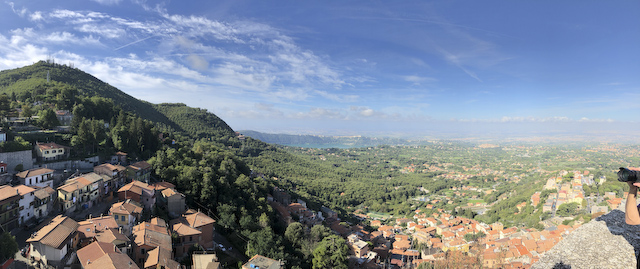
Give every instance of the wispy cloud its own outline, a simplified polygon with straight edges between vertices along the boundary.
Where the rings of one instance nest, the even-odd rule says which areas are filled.
[[[347,95],[330,93],[326,91],[318,90],[316,90],[315,93],[325,98],[333,101],[346,103],[358,101],[359,97],[358,95]]]
[[[14,2],[4,2],[10,6],[13,12],[14,13],[19,16],[22,17],[23,17],[27,14],[28,10],[24,7],[20,8],[17,8]]]
[[[413,75],[409,75],[411,76],[404,76],[404,78],[403,78],[405,81],[413,83],[413,85],[419,85],[424,82],[433,82],[437,81],[437,79],[430,77],[425,77]]]
[[[120,0],[91,0],[100,4],[110,6],[117,5],[122,1]]]

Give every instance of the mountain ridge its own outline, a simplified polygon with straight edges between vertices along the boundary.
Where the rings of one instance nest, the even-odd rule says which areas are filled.
[[[209,136],[231,136],[234,132],[225,121],[214,114],[203,109],[190,107],[181,103],[169,104],[171,103],[154,104],[134,97],[86,72],[74,67],[43,61],[41,61],[28,66],[0,71],[0,92],[8,95],[31,94],[37,99],[37,94],[52,90],[69,87],[78,91],[78,93],[89,97],[96,96],[112,100],[115,105],[146,119],[170,128],[176,131],[183,132],[202,138]],[[198,120],[198,124],[193,124],[192,120]]]
[[[314,135],[304,135],[273,133],[267,133],[251,130],[239,130],[238,132],[242,134],[262,141],[268,143],[288,146],[320,148],[341,148],[364,147],[373,147],[383,145],[415,145],[428,143],[425,141],[415,141],[397,138],[383,137],[351,136],[336,136]]]

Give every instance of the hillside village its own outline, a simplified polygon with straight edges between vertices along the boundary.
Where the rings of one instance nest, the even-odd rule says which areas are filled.
[[[69,95],[73,90],[57,89],[20,101],[20,97],[0,95],[0,105],[11,101],[13,108],[0,109],[7,115],[0,133],[0,226],[15,236],[21,249],[9,263],[41,268],[223,268],[291,268],[290,258],[316,258],[316,247],[326,240],[320,238],[304,251],[290,248],[298,257],[283,255],[282,244],[296,241],[286,235],[290,227],[301,227],[301,237],[325,228],[332,245],[344,244],[344,264],[352,268],[411,268],[448,267],[529,268],[556,244],[582,224],[597,216],[623,206],[626,193],[614,186],[617,191],[599,192],[608,178],[591,174],[590,169],[547,171],[522,158],[547,149],[519,146],[498,147],[484,144],[472,148],[450,143],[434,143],[421,147],[380,147],[364,149],[328,150],[305,149],[314,161],[328,163],[332,169],[346,163],[359,163],[358,155],[365,157],[368,167],[384,174],[413,176],[421,187],[391,183],[386,192],[394,191],[394,203],[366,201],[353,206],[301,195],[297,186],[270,173],[241,167],[231,154],[251,154],[266,146],[233,131],[220,121],[212,121],[218,125],[207,133],[191,120],[194,110],[181,114],[183,129],[193,130],[198,136],[224,134],[222,143],[213,145],[172,134],[174,129],[161,133],[149,122],[114,108],[113,104],[99,98],[77,99],[95,107],[92,113],[62,97],[54,104],[32,99]],[[250,251],[248,245],[262,243],[254,237],[265,231],[272,233],[271,223],[285,235]],[[516,217],[536,214],[533,223],[496,221],[503,205]],[[467,153],[458,163],[436,156],[426,161],[417,152],[443,150],[451,155]],[[509,204],[518,184],[532,182],[541,188],[529,192],[517,203]],[[488,153],[511,158],[496,164],[477,161],[476,155],[487,155],[486,149],[497,151]],[[244,195],[239,200],[256,200],[256,203],[221,203],[238,197],[214,196],[218,191]],[[357,192],[369,194],[364,190],[330,192],[327,197],[352,197]],[[154,109],[185,109],[184,105],[165,104]],[[391,215],[392,209],[375,211],[388,205],[403,213]],[[403,161],[393,157],[399,150],[407,159]],[[31,105],[41,110],[36,117],[29,109]],[[425,182],[443,183],[430,190]],[[202,173],[194,172],[193,163],[198,163]],[[301,265],[311,266],[311,261],[298,261]],[[547,166],[560,158],[545,160]],[[256,217],[246,213],[256,209]],[[581,156],[572,161],[586,161]],[[221,144],[228,152],[217,149]],[[289,155],[273,155],[286,159]],[[339,187],[349,186],[341,181]],[[95,119],[103,113],[104,119]]]
[[[34,266],[64,267],[80,263],[84,269],[112,264],[144,268],[158,267],[177,268],[181,266],[179,262],[188,259],[213,266],[220,266],[214,251],[225,251],[232,248],[213,241],[215,220],[203,212],[187,208],[184,195],[178,192],[173,184],[166,182],[153,182],[150,163],[143,161],[128,164],[127,153],[117,152],[105,163],[94,166],[93,171],[65,176],[65,172],[47,168],[48,164],[66,162],[71,148],[53,143],[36,143],[33,150],[36,167],[10,175],[11,183],[0,187],[2,206],[7,209],[1,226],[8,231],[41,225],[26,241],[28,248],[23,252],[28,263]],[[491,192],[473,187],[451,188],[451,195],[431,195],[425,209],[416,209],[411,218],[380,219],[364,214],[354,214],[363,224],[342,222],[336,212],[326,207],[317,212],[307,208],[305,201],[298,199],[294,201],[288,191],[274,187],[267,200],[285,224],[299,222],[309,228],[315,225],[325,225],[345,239],[350,249],[351,268],[406,268],[425,263],[438,264],[455,262],[462,266],[480,263],[486,268],[528,268],[565,236],[581,225],[580,220],[571,226],[562,224],[571,217],[554,216],[557,209],[564,203],[576,203],[581,207],[586,204],[591,214],[602,214],[623,205],[624,201],[614,193],[605,193],[603,197],[597,197],[593,194],[585,199],[582,185],[592,185],[596,182],[588,172],[573,171],[569,181],[564,177],[570,172],[562,171],[559,176],[548,178],[543,190],[534,193],[530,201],[517,205],[518,211],[529,205],[536,207],[541,203],[543,212],[548,212],[552,216],[544,221],[544,230],[510,227],[505,229],[501,223],[487,224],[453,214],[437,207],[442,204],[450,204],[457,196],[476,200],[482,193]],[[249,264],[285,264],[268,257],[257,255]],[[484,203],[468,203],[464,208],[482,212],[492,205]],[[2,162],[0,168],[7,175],[12,164]],[[441,177],[458,179],[470,177],[446,173]],[[541,202],[541,193],[544,189],[550,192],[545,200]],[[88,213],[95,208],[104,208],[103,212]],[[434,209],[438,212],[427,215],[421,212]],[[601,185],[606,178],[597,179]],[[489,170],[488,174],[501,174]],[[598,205],[606,202],[608,206]]]

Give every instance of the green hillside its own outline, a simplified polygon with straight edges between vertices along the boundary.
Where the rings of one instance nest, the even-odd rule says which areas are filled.
[[[188,206],[209,212],[217,221],[217,231],[229,239],[246,257],[239,258],[222,257],[222,262],[225,266],[236,265],[257,254],[287,260],[288,264],[311,269],[311,251],[332,233],[321,225],[315,228],[321,232],[307,243],[309,251],[304,252],[292,247],[292,243],[284,237],[286,226],[279,221],[276,212],[267,201],[267,197],[274,186],[274,181],[252,176],[252,172],[261,170],[280,171],[284,164],[259,161],[279,158],[293,168],[300,163],[299,158],[264,142],[250,138],[240,140],[232,129],[220,118],[204,109],[191,108],[183,104],[153,104],[136,99],[78,69],[62,65],[44,62],[39,62],[30,66],[11,70],[0,71],[0,116],[9,115],[27,114],[40,116],[36,125],[44,129],[50,129],[60,124],[53,113],[55,109],[67,109],[74,115],[69,133],[36,134],[50,140],[54,139],[61,144],[73,146],[73,153],[79,157],[92,154],[125,151],[132,158],[148,159],[156,179],[171,182],[177,186],[178,191],[186,195]],[[268,173],[277,176],[288,176],[288,173]],[[29,142],[46,140],[34,136]],[[15,133],[16,137],[28,135],[24,133]],[[47,71],[50,78],[47,82]]]
[[[223,138],[227,139],[235,135],[234,131],[221,119],[214,114],[209,112],[205,109],[187,107],[187,105],[180,103],[175,104],[171,103],[162,103],[162,104],[153,105],[154,109],[166,117],[176,126],[181,130],[196,138],[216,138],[219,140]]]
[[[5,70],[0,72],[0,93],[13,94],[23,94],[27,91],[46,91],[56,87],[61,87],[67,85],[77,89],[80,94],[87,96],[98,96],[111,99],[122,108],[152,121],[170,124],[169,120],[161,114],[156,112],[152,104],[135,98],[102,81],[91,75],[76,68],[58,64],[41,61],[32,65],[10,70]],[[47,83],[47,73],[48,71],[51,82]]]
[[[66,92],[76,92],[80,95],[88,97],[102,97],[112,100],[114,104],[145,119],[152,121],[167,129],[184,133],[195,138],[232,136],[233,131],[223,120],[203,109],[191,108],[183,104],[162,104],[156,105],[135,98],[87,73],[75,68],[63,65],[41,61],[32,65],[10,70],[0,71],[0,92],[10,96],[31,97],[30,101],[37,101],[52,95],[62,95]],[[51,80],[47,83],[47,71]],[[70,109],[73,104],[69,104],[69,107],[58,109]],[[18,98],[24,100],[28,98]]]

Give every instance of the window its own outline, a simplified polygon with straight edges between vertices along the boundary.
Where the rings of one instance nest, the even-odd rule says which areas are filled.
[[[193,241],[192,235],[191,237],[190,235],[189,241]]]
[[[121,216],[121,221],[125,221],[125,216],[123,216],[125,215]]]
[[[145,254],[145,249],[143,248],[141,248],[141,254]]]

